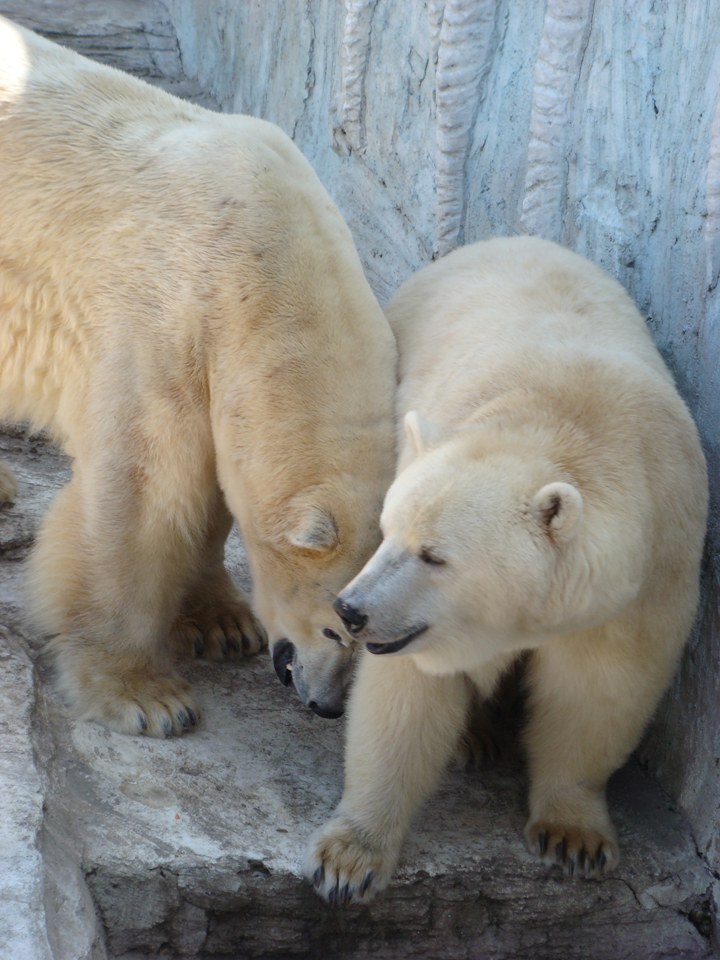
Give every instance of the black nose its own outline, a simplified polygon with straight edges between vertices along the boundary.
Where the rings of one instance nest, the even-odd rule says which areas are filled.
[[[294,657],[295,651],[294,645],[287,639],[282,639],[274,643],[272,657],[274,667],[279,679],[284,686],[289,687],[293,686],[292,663]]]
[[[315,701],[310,701],[308,705],[311,710],[323,719],[338,719],[343,715],[344,711],[343,707],[334,708],[319,704]]]
[[[368,616],[346,602],[338,598],[333,605],[335,612],[339,615],[349,632],[353,635],[358,634],[365,626],[368,621]]]

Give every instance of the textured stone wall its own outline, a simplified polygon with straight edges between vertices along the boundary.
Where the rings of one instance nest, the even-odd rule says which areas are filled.
[[[641,755],[680,800],[695,827],[697,843],[717,876],[720,869],[720,712],[718,686],[720,652],[718,530],[720,399],[720,95],[720,18],[716,0],[421,0],[212,0],[168,0],[185,71],[227,111],[245,112],[277,122],[306,153],[350,224],[370,280],[382,303],[414,269],[459,245],[496,234],[537,233],[563,243],[601,264],[627,287],[639,305],[700,426],[711,474],[712,508],[700,621],[676,680],[643,747]]]

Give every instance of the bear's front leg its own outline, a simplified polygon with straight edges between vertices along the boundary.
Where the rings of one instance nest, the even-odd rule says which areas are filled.
[[[635,638],[617,622],[582,634],[554,639],[533,652],[528,668],[529,720],[525,735],[531,781],[529,802],[530,816],[524,833],[530,847],[547,865],[559,864],[567,875],[577,878],[599,878],[613,870],[620,859],[617,836],[609,815],[605,795],[607,778],[622,765],[638,741],[667,680],[667,666],[655,670],[648,659],[634,655]]]
[[[423,674],[409,657],[378,657],[364,652],[349,701],[344,795],[331,820],[312,838],[305,860],[305,873],[317,890],[331,905],[369,899],[387,886],[396,866],[403,838],[416,810],[436,784],[455,747],[467,715],[468,687],[464,676],[436,677]]]
[[[233,520],[219,488],[217,488],[204,542],[195,562],[195,574],[185,593],[180,614],[174,622],[171,632],[171,642],[181,655],[200,657],[216,660],[231,659],[254,655],[268,643],[265,631],[254,615],[248,598],[233,582],[224,565],[224,548]]]
[[[75,477],[58,495],[40,531],[30,567],[30,592],[37,618],[46,631],[55,634],[48,645],[54,659],[59,690],[78,718],[99,721],[117,732],[162,737],[190,730],[199,721],[200,711],[188,683],[175,673],[168,635],[203,536],[208,513],[207,499],[190,498],[180,484],[155,482],[146,476],[144,485],[132,482],[137,470],[130,473],[118,459],[109,470],[107,463],[90,466],[76,461]],[[195,477],[187,477],[191,488]]]

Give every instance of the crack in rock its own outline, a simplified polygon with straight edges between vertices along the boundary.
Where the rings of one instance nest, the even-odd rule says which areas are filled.
[[[308,51],[308,58],[306,71],[305,92],[302,101],[302,107],[300,115],[294,122],[291,138],[295,142],[298,127],[305,117],[307,112],[307,105],[312,95],[315,84],[314,57],[315,52],[316,26],[311,14],[311,5],[310,0],[308,0],[306,8],[306,14],[310,29],[310,41]]]
[[[712,129],[709,156],[706,174],[706,192],[707,214],[705,225],[705,243],[707,280],[708,290],[712,290],[717,284],[720,277],[720,96],[719,94]]]

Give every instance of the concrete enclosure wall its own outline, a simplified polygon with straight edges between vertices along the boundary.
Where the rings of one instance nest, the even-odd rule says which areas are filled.
[[[712,509],[700,620],[675,682],[643,746],[641,754],[691,817],[699,847],[717,876],[720,869],[720,730],[717,682],[720,654],[718,530],[720,387],[717,376],[720,347],[720,25],[716,0],[405,0],[212,0],[168,0],[185,71],[226,110],[256,115],[280,124],[309,158],[350,224],[369,278],[382,303],[416,268],[459,245],[496,234],[537,233],[567,245],[602,265],[632,293],[700,426],[711,473]]]

